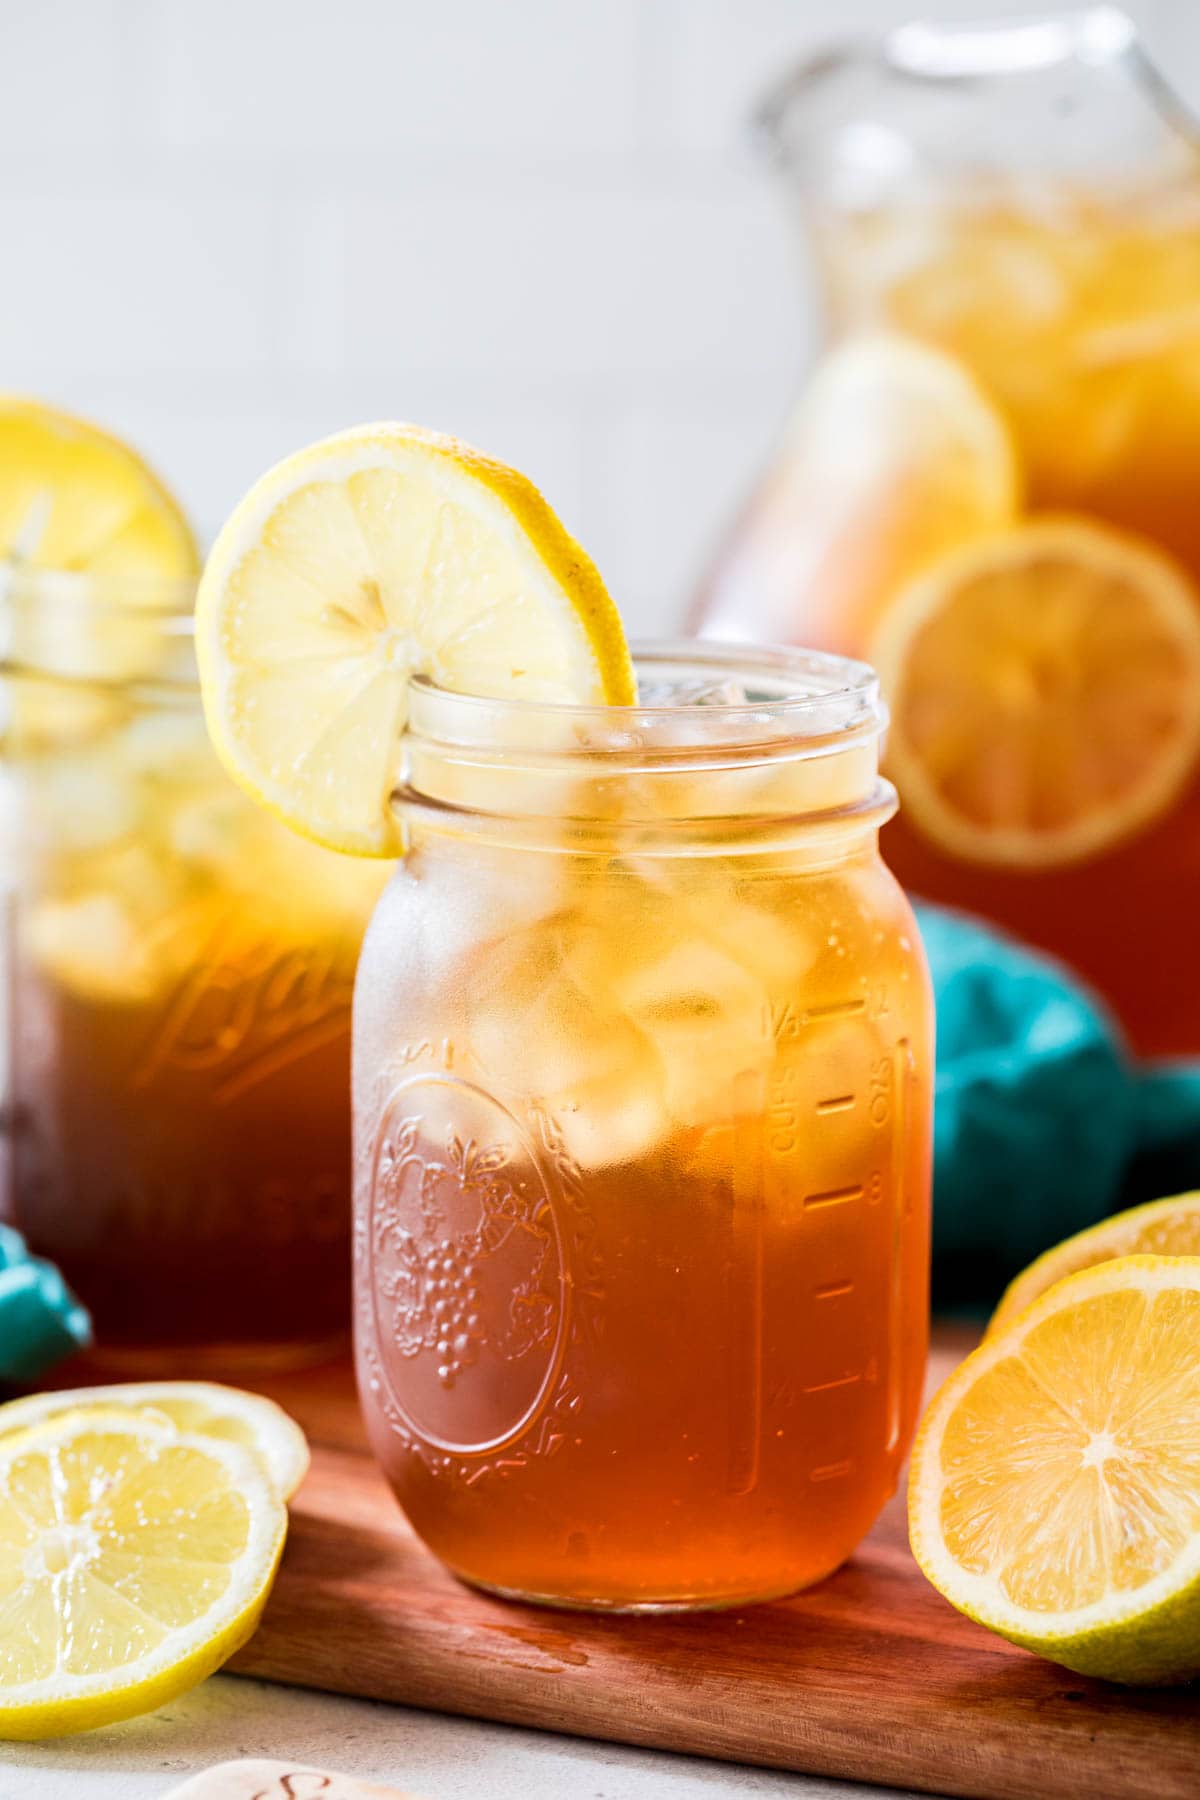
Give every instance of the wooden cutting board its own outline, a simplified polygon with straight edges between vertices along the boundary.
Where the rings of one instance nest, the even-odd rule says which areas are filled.
[[[366,1450],[348,1368],[336,1368],[275,1381],[268,1389],[303,1423],[314,1444],[312,1471],[294,1503],[290,1541],[263,1624],[232,1667],[246,1675],[585,1736],[981,1800],[1066,1800],[1090,1793],[1108,1800],[1195,1800],[1200,1793],[1200,1690],[1132,1693],[1074,1676],[1004,1643],[956,1614],[924,1581],[908,1553],[901,1502],[894,1502],[858,1554],[829,1581],[791,1600],[733,1612],[637,1619],[566,1613],[499,1602],[460,1585],[415,1540]],[[940,1377],[966,1345],[943,1339],[931,1373]]]

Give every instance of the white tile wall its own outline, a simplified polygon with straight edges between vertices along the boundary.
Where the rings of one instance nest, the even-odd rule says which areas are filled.
[[[592,0],[0,0],[0,386],[27,388],[98,416],[140,440],[174,480],[205,530],[212,530],[259,469],[307,438],[366,417],[408,416],[456,430],[528,469],[590,546],[640,629],[665,629],[770,440],[813,334],[782,212],[745,146],[744,118],[765,82],[824,38],[887,25],[923,6],[915,0]],[[1200,95],[1200,0],[1133,0],[1176,78]],[[931,10],[964,17],[1013,9],[1021,0],[944,0]]]

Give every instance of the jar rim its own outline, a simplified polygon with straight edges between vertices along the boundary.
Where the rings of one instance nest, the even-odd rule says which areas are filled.
[[[457,835],[608,854],[619,839],[625,854],[720,855],[818,835],[842,842],[875,828],[892,808],[891,790],[878,774],[879,739],[887,721],[877,676],[866,664],[817,652],[693,639],[633,645],[644,693],[638,705],[578,706],[453,694],[418,676],[409,685],[410,708],[392,803],[401,820]],[[685,681],[690,704],[658,702],[654,677],[669,689]],[[722,704],[721,686],[736,680],[736,698]]]
[[[485,750],[498,747],[571,755],[681,748],[695,754],[771,743],[794,751],[806,741],[828,745],[830,739],[879,735],[888,720],[876,671],[865,662],[816,650],[706,639],[635,639],[630,648],[644,694],[655,695],[657,685],[690,681],[714,691],[724,684],[744,690],[729,700],[707,696],[693,704],[646,696],[631,704],[550,702],[526,698],[496,698],[451,692],[422,674],[410,678],[407,736]],[[692,733],[680,744],[675,736],[685,719]]]

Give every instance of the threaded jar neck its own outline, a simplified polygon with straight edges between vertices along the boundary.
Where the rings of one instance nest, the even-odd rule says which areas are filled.
[[[820,653],[687,642],[635,645],[640,702],[622,707],[547,705],[450,694],[419,677],[413,682],[397,807],[444,829],[476,834],[501,820],[528,840],[555,823],[572,842],[617,834],[656,835],[696,851],[703,843],[727,847],[731,839],[856,821],[865,830],[893,809],[891,791],[878,775],[879,740],[887,719],[876,676],[868,665]]]

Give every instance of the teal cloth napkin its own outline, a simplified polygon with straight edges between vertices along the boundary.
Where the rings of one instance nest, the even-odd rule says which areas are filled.
[[[29,1384],[55,1363],[87,1346],[91,1340],[90,1318],[53,1265],[30,1254],[22,1236],[10,1227],[0,1224],[0,1384]]]
[[[1066,967],[973,918],[921,902],[916,909],[931,968],[937,1013],[934,1149],[934,1300],[937,1307],[978,1311],[990,1306],[1010,1278],[1047,1247],[1128,1204],[1200,1185],[1200,1064],[1136,1065],[1115,1022],[1097,997]]]

